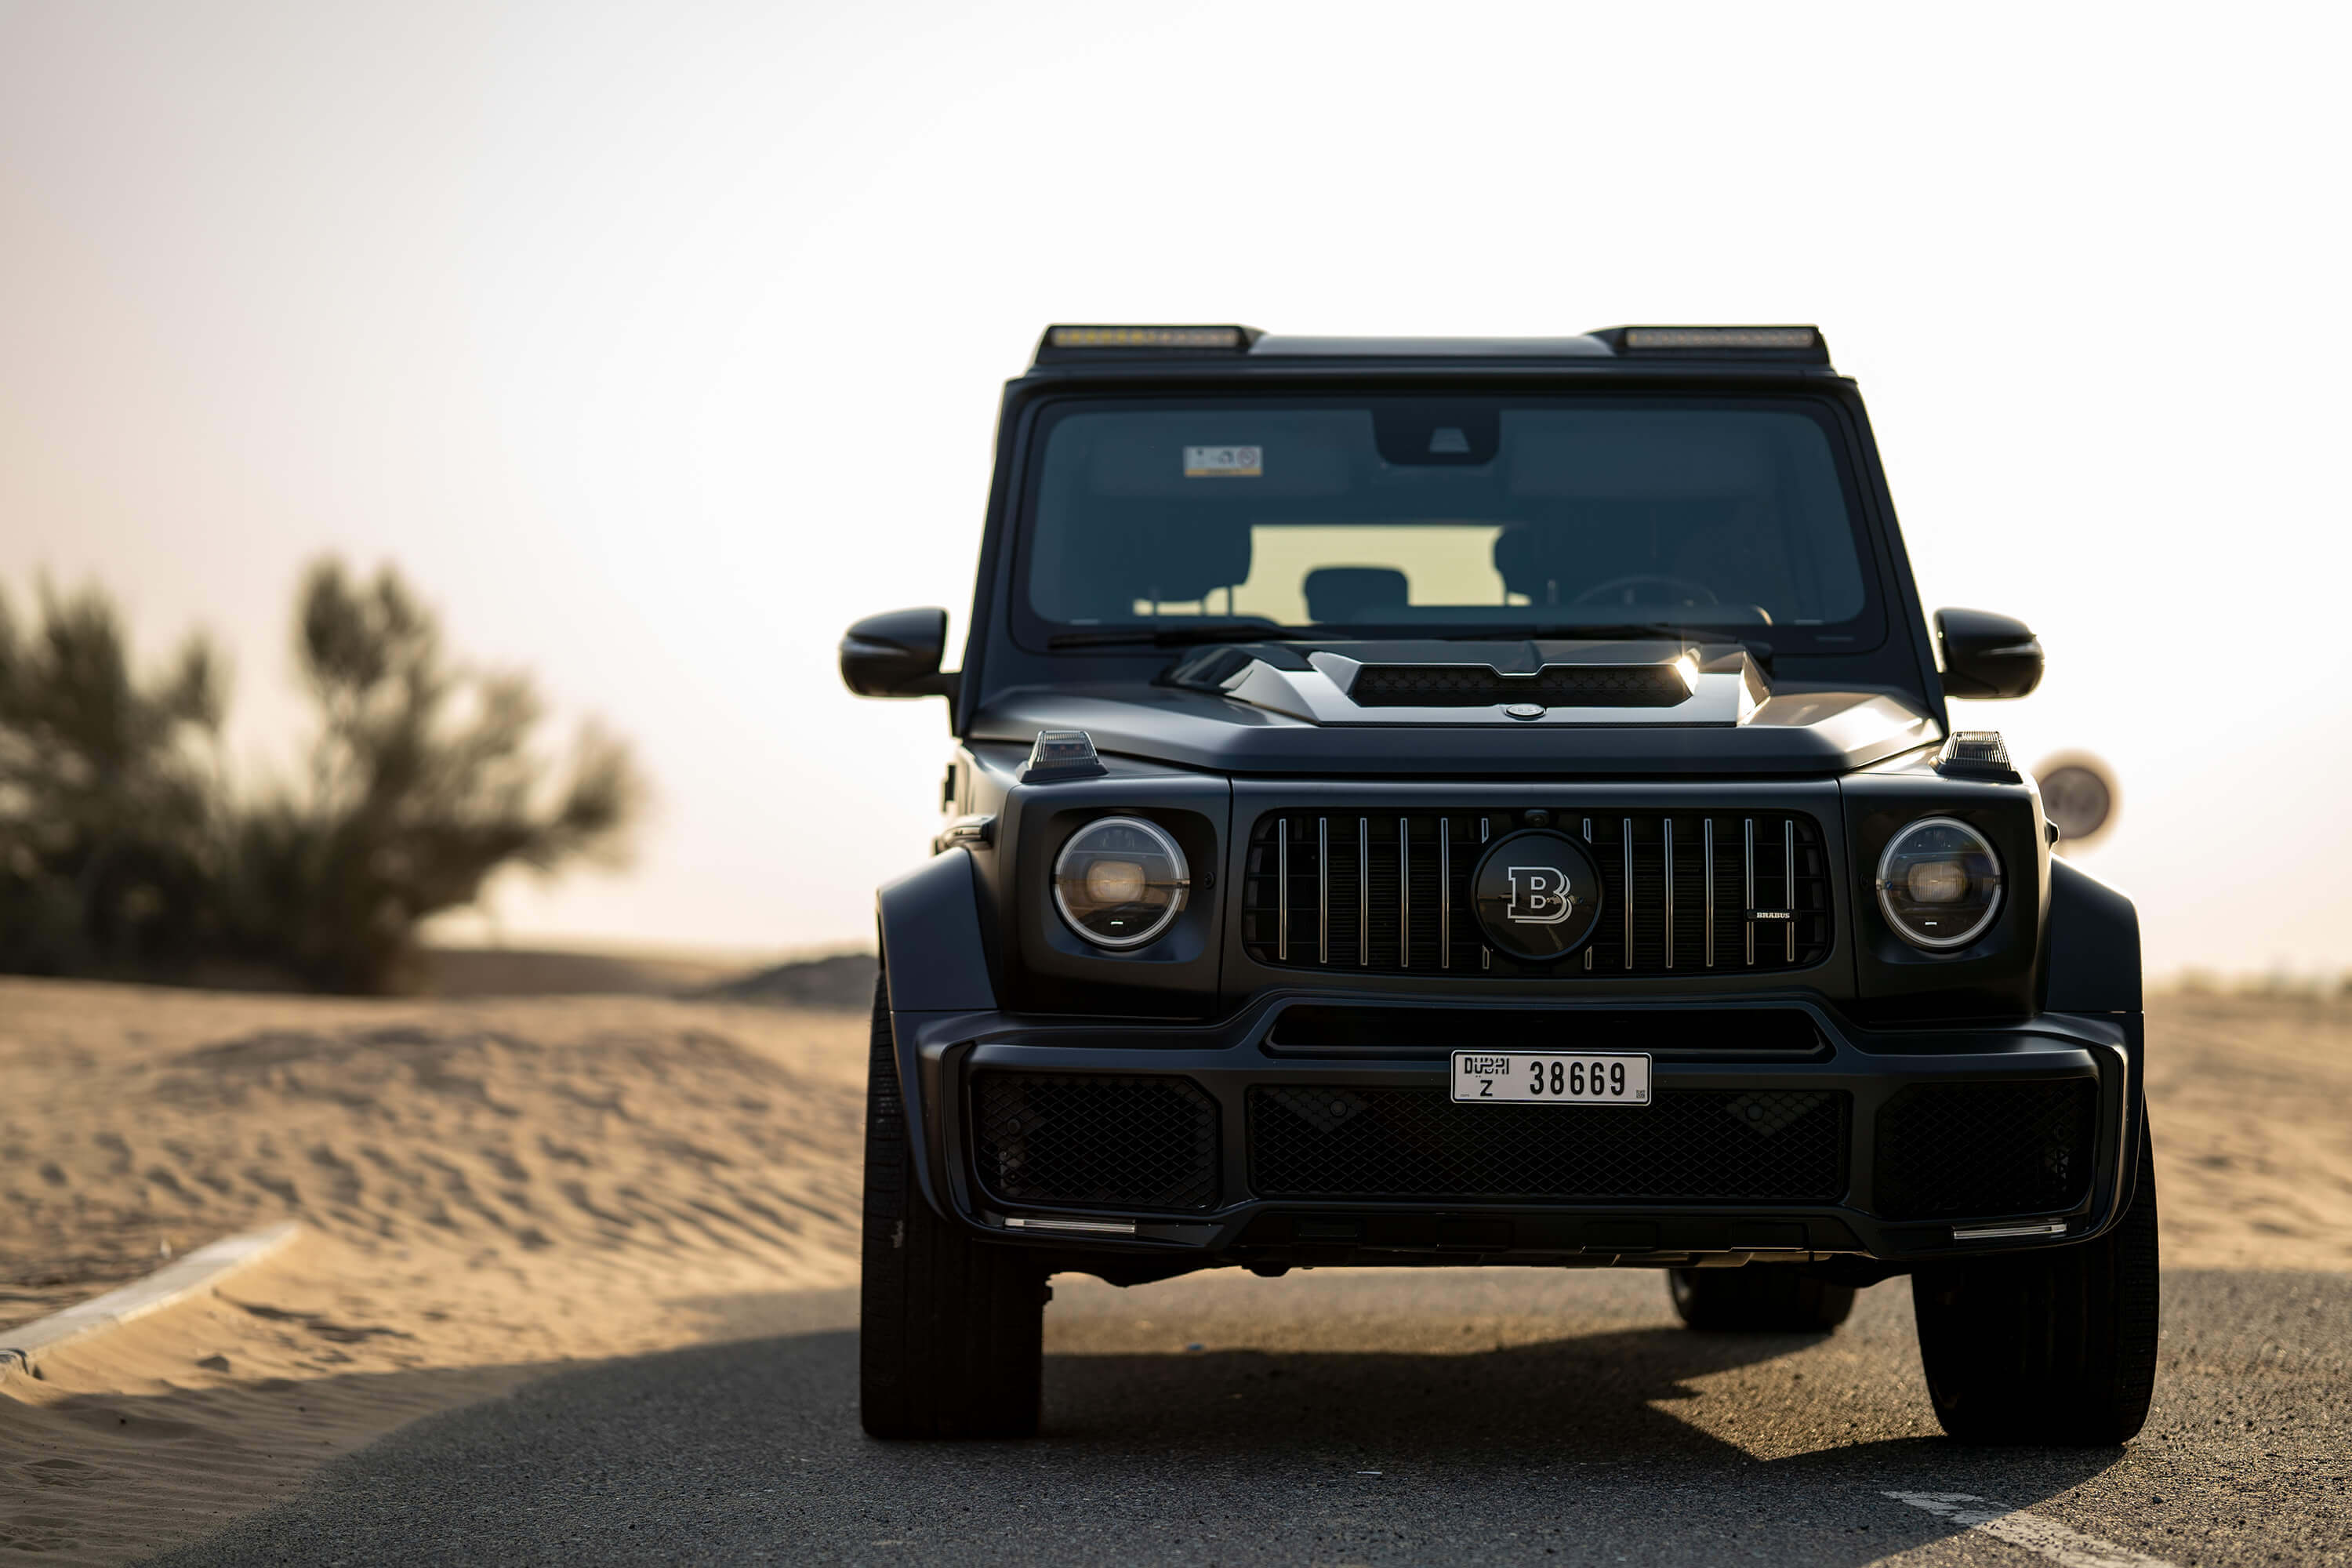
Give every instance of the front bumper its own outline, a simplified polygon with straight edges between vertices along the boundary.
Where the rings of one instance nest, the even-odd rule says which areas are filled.
[[[1055,1266],[1140,1278],[1231,1262],[1258,1267],[1411,1264],[1658,1265],[1850,1257],[1901,1266],[1975,1252],[2071,1245],[2101,1235],[2129,1205],[2141,1127],[2139,1014],[2046,1014],[2012,1026],[1863,1031],[1805,997],[1725,1006],[1665,1003],[1541,1008],[1540,1033],[1558,1026],[1554,1048],[1642,1048],[1655,1019],[1654,1107],[1591,1112],[1612,1121],[1577,1128],[1574,1108],[1513,1108],[1496,1133],[1573,1145],[1599,1133],[1645,1173],[1612,1183],[1606,1158],[1580,1146],[1538,1152],[1538,1166],[1598,1172],[1570,1197],[1521,1184],[1507,1194],[1464,1187],[1462,1153],[1481,1142],[1493,1110],[1447,1100],[1450,1048],[1496,1049],[1483,1004],[1414,1004],[1422,1043],[1368,1049],[1282,1044],[1286,1008],[1398,1007],[1395,995],[1349,998],[1323,992],[1273,994],[1222,1025],[1073,1025],[994,1013],[893,1013],[902,1087],[922,1129],[919,1178],[940,1211],[1005,1243],[1053,1250]],[[985,1075],[1052,1082],[1181,1080],[1212,1145],[1210,1175],[1179,1202],[1122,1202],[1117,1194],[1040,1194],[1007,1178],[1001,1115],[985,1130],[975,1121],[975,1085]],[[1276,1106],[1319,1103],[1328,1092],[1336,1107],[1378,1107],[1393,1120],[1360,1192],[1326,1170],[1306,1182],[1268,1142]],[[1692,1170],[1715,1170],[1749,1143],[1786,1168],[1781,1152],[1754,1141],[1801,1110],[1809,1119],[1811,1165],[1780,1191],[1744,1166],[1711,1191],[1702,1173],[1678,1183],[1647,1132],[1681,1138]],[[2077,1109],[2064,1144],[2020,1145],[2001,1117],[2018,1095],[2057,1096]],[[1744,1049],[1742,1024],[1766,1010],[1810,1024],[1810,1047]],[[1958,1107],[1924,1148],[1920,1106]],[[1988,1193],[2036,1194],[1969,1210],[1972,1178]],[[1509,1016],[1524,1036],[1530,1010],[1517,1003]],[[1453,1188],[1423,1192],[1441,1165]],[[1606,1020],[1609,1045],[1591,1047],[1592,1028]],[[1991,1167],[2003,1161],[2049,1167],[2004,1173]],[[1360,1157],[1370,1134],[1348,1134]]]

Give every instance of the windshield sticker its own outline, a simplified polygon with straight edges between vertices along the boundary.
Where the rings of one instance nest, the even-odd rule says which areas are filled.
[[[1183,471],[1186,478],[1263,478],[1263,450],[1260,446],[1188,446],[1183,448]]]

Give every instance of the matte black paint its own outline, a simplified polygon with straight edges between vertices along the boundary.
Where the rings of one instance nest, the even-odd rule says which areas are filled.
[[[2138,933],[2129,900],[2049,854],[2048,827],[2032,782],[1944,777],[1932,766],[1953,695],[2021,694],[2040,677],[2040,649],[2021,624],[1977,611],[1941,617],[1942,673],[1858,393],[1822,363],[1613,357],[1591,341],[1420,349],[1266,339],[1249,353],[1056,355],[1007,385],[963,668],[941,676],[924,636],[940,612],[899,612],[854,627],[843,670],[855,689],[953,691],[949,814],[994,816],[990,841],[956,847],[880,892],[879,927],[907,1101],[922,1118],[918,1175],[935,1205],[1051,1264],[1135,1281],[1234,1260],[1274,1270],[1305,1261],[1670,1262],[1685,1254],[1768,1244],[1868,1254],[1892,1267],[1951,1253],[1948,1225],[1887,1225],[1871,1215],[1874,1109],[1910,1082],[2088,1076],[2101,1084],[2097,1181],[2075,1231],[2058,1246],[2095,1236],[2127,1205],[2143,1103]],[[1783,721],[1705,727],[1315,726],[1159,680],[1184,651],[1144,647],[1052,649],[1016,632],[1013,521],[1032,422],[1051,399],[1242,389],[1287,391],[1644,391],[1816,397],[1830,405],[1857,489],[1885,636],[1834,656],[1754,647]],[[1566,823],[1582,809],[1803,810],[1823,825],[1835,908],[1832,950],[1811,969],[1763,977],[1725,969],[1631,979],[1579,971],[1524,979],[1279,972],[1251,962],[1231,910],[1251,824],[1268,811],[1427,809],[1439,801],[1517,820],[1538,808]],[[1713,1206],[1273,1205],[1248,1196],[1242,1098],[1252,1082],[1442,1082],[1444,1044],[1402,1038],[1455,1020],[1465,1042],[1580,1024],[1621,1041],[1647,1010],[1664,1013],[1656,1070],[1660,1087],[1837,1087],[1852,1092],[1854,1187],[1842,1203],[1761,1215]],[[1003,1230],[985,1211],[967,1172],[961,1080],[976,1067],[1183,1074],[1218,1097],[1225,1121],[1225,1207],[1181,1226],[1140,1216],[1134,1239],[1045,1240]],[[1067,931],[1043,893],[1054,854],[1080,822],[1112,813],[1147,816],[1177,837],[1194,870],[1194,894],[1170,936],[1136,953],[1105,953]],[[1871,878],[1887,838],[1911,819],[1956,816],[1987,835],[2004,863],[2005,899],[1994,924],[1961,952],[1932,955],[1904,942],[1880,917]],[[1103,777],[1041,784],[1019,782],[1029,743],[1040,728],[1087,729],[1104,755]],[[1706,1050],[1710,1017],[1785,1017],[1811,1020],[1770,1051]],[[1381,1235],[1431,1237],[1424,1254],[1301,1240],[1300,1215],[1329,1212],[1333,1237],[1378,1211]],[[1284,1044],[1279,1019],[1291,1007],[1323,1009],[1321,1025]],[[1376,1027],[1345,1021],[1384,1007],[1414,1021]]]

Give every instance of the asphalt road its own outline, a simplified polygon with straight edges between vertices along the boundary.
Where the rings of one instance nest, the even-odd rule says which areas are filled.
[[[768,1336],[557,1374],[499,1400],[425,1421],[331,1467],[297,1500],[163,1560],[174,1565],[585,1563],[1479,1563],[2065,1564],[2070,1567],[2352,1561],[2352,1275],[2175,1273],[2167,1283],[2165,1358],[2155,1415],[2139,1441],[2110,1451],[1969,1448],[1936,1436],[1912,1342],[1906,1287],[1900,1280],[1865,1293],[1835,1336],[1700,1335],[1675,1327],[1654,1273],[1492,1270],[1201,1278],[1127,1291],[1064,1279],[1049,1317],[1045,1436],[1033,1442],[883,1446],[858,1432],[851,1305],[842,1293],[732,1303]]]

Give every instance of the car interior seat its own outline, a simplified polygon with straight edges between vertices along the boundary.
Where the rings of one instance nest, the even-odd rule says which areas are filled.
[[[1399,618],[1408,606],[1408,580],[1404,573],[1391,568],[1355,566],[1321,567],[1308,572],[1302,585],[1310,619],[1318,623],[1370,622]]]

